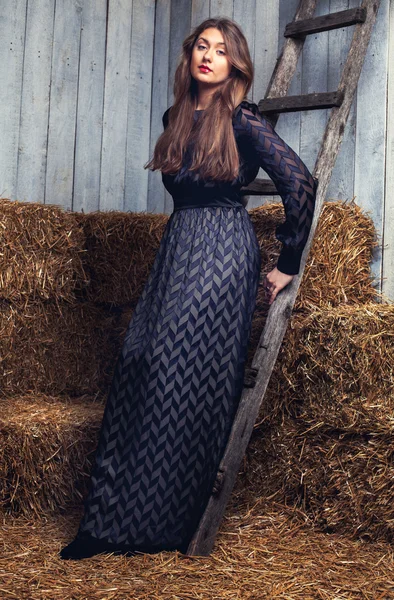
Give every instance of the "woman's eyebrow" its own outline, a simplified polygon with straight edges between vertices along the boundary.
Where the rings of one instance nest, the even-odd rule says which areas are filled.
[[[206,39],[202,37],[200,37],[199,40],[202,40],[205,41],[208,45],[209,43],[210,42]],[[224,45],[225,47],[225,43],[223,42],[219,42],[215,45]]]

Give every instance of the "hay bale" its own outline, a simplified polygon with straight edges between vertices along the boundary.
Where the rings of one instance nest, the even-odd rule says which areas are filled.
[[[85,289],[83,294],[85,299],[92,302],[108,302],[118,305],[129,305],[134,306],[138,300],[153,264],[164,230],[169,218],[166,214],[135,213],[116,211],[95,211],[87,214],[75,213],[75,217],[83,230],[86,241],[86,253],[84,257],[84,269],[89,274],[90,284]]]
[[[12,303],[2,301],[0,305],[0,397],[6,397],[32,392],[56,395],[78,396],[84,394],[94,394],[108,389],[117,356],[120,350],[130,312],[123,313],[114,307],[89,303],[78,303],[74,304],[45,302],[29,302],[21,309]]]
[[[88,478],[96,446],[103,413],[103,403],[87,395],[71,402],[56,397],[28,395],[1,401],[0,428],[0,506],[2,511],[17,514],[40,516],[44,512],[58,511],[76,503],[80,503],[87,491]]]
[[[345,305],[332,308],[317,308],[309,314],[295,313],[289,324],[260,411],[259,419],[268,423],[284,416],[302,417],[311,426],[317,423],[352,433],[394,434],[394,304],[369,303],[364,305]]]
[[[394,463],[393,436],[386,434],[356,434],[343,432],[339,429],[329,428],[318,422],[312,425],[300,418],[285,417],[282,421],[269,427],[256,427],[248,447],[242,470],[238,478],[235,494],[242,494],[246,487],[250,496],[271,498],[292,507],[301,519],[321,531],[341,533],[355,538],[360,537],[367,541],[376,540],[393,541],[394,529]]]
[[[83,230],[78,225],[75,214],[65,211],[63,207],[38,203],[21,202],[0,198],[0,298],[22,305],[26,300],[51,299],[70,302],[76,299],[80,290],[90,283],[83,267],[82,255],[86,252],[84,248],[85,242]]]
[[[307,311],[316,306],[334,306],[345,303],[353,304],[369,302],[379,297],[374,287],[370,271],[370,263],[373,250],[378,244],[373,220],[354,203],[346,203],[338,201],[324,204],[294,309]],[[85,297],[91,301],[100,302],[109,302],[119,305],[136,303],[151,268],[162,236],[169,217],[162,214],[126,213],[111,211],[75,215],[84,231],[87,251],[84,257],[84,267],[90,278],[90,284],[84,290]],[[251,210],[250,215],[261,247],[263,275],[275,266],[281,246],[275,235],[276,226],[284,220],[283,206],[273,202]],[[263,286],[260,286],[257,303],[259,310],[267,311]]]
[[[32,299],[79,301],[135,306],[151,269],[160,241],[169,218],[167,214],[135,213],[116,211],[95,211],[88,214],[66,211],[62,207],[35,203],[25,203],[3,199],[0,205],[0,243],[2,248],[0,286],[0,298],[20,303]],[[378,298],[370,272],[370,263],[374,247],[378,246],[373,220],[354,203],[330,202],[324,203],[294,310],[309,310],[315,306],[334,306],[345,303],[365,303]],[[275,235],[275,228],[284,220],[284,209],[280,203],[272,203],[250,210],[250,215],[261,247],[263,275],[275,266],[281,246]],[[262,285],[258,297],[259,311],[266,302]]]
[[[394,505],[394,454],[393,450],[394,432],[394,304],[371,303],[366,304],[316,308],[309,314],[295,313],[286,332],[234,491],[235,496],[249,494],[251,502],[259,496],[285,504],[302,520],[325,532],[337,532],[370,540],[393,541]]]
[[[250,494],[267,496],[274,495],[276,500],[293,505],[294,515],[302,508],[306,519],[326,531],[336,531],[391,540],[393,519],[391,515],[393,464],[393,357],[394,305],[371,304],[367,305],[317,309],[307,317],[299,315],[290,323],[245,459],[244,472],[239,481]],[[38,476],[33,468],[31,477],[27,474],[34,462],[16,458],[15,447],[27,452],[32,444],[42,448],[30,433],[32,428],[37,436],[49,441],[53,427],[55,440],[48,445],[55,448],[59,419],[59,408],[55,402],[45,408],[45,419],[39,417],[36,426],[37,407],[32,401],[17,398],[17,409],[13,410],[13,399],[5,400],[2,418],[4,445],[9,448],[7,472],[2,478],[7,491],[4,495],[10,507],[11,490],[16,486],[14,475],[20,472],[10,460],[24,467],[22,497],[30,497]],[[13,498],[12,511],[48,510],[44,494],[20,508],[18,496]],[[83,457],[80,453],[68,458],[66,446],[62,455],[74,474],[83,472]],[[94,449],[96,441],[97,421],[92,429],[85,422],[84,438]],[[62,476],[67,478],[61,489],[69,490],[70,483],[65,470],[57,472],[58,486]],[[130,315],[123,311],[117,325],[124,327]],[[71,337],[73,341],[86,317],[82,316]],[[57,373],[53,380],[58,381],[64,374]],[[105,400],[105,395],[96,401],[98,405]],[[45,420],[45,428],[41,434],[41,424]],[[100,346],[97,336],[90,336]],[[64,506],[65,493],[59,504]],[[58,501],[53,500],[52,511]],[[86,360],[92,361],[88,353]]]
[[[347,304],[367,303],[382,297],[373,286],[370,264],[374,248],[379,245],[374,224],[372,218],[353,202],[331,201],[324,202],[309,253],[302,280],[294,306],[294,311],[308,312],[316,306],[331,307]],[[284,220],[284,210],[282,204],[272,203],[251,210],[250,215],[261,247],[262,263],[262,277],[275,267],[281,246],[280,242],[275,237],[275,228]],[[263,286],[260,286],[258,296],[258,310],[265,314],[267,310]]]

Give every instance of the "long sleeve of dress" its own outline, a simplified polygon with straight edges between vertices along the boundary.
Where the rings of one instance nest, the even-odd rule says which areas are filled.
[[[283,202],[286,217],[284,222],[277,226],[275,237],[283,244],[277,263],[277,269],[286,274],[295,274],[299,272],[302,253],[307,241],[310,230],[314,212],[317,186],[317,180],[313,178],[307,167],[300,158],[275,131],[271,124],[259,112],[256,104],[244,101],[236,108],[235,119],[235,126],[246,139],[252,153],[256,153],[260,165],[273,181]]]

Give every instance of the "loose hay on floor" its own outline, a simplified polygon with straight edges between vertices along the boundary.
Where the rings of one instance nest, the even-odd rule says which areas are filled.
[[[384,543],[367,544],[334,534],[330,535],[311,532],[307,527],[295,524],[286,507],[278,504],[266,505],[258,502],[253,506],[229,506],[216,539],[212,553],[208,556],[187,556],[177,552],[162,552],[158,554],[142,554],[130,558],[120,555],[103,554],[79,561],[62,561],[58,556],[59,550],[73,538],[82,512],[75,511],[65,516],[32,521],[8,517],[3,521],[0,557],[1,587],[2,597],[35,600],[127,600],[259,600],[276,598],[286,600],[346,600],[350,599],[383,600],[394,598],[394,559],[392,546]]]

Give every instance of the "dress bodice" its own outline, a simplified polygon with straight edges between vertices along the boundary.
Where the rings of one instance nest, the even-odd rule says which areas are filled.
[[[197,172],[187,170],[191,163],[192,146],[187,147],[182,167],[177,174],[162,174],[162,180],[164,185],[173,198],[174,202],[174,211],[184,207],[223,206],[244,206],[240,192],[241,187],[246,186],[255,179],[260,167],[258,158],[254,153],[249,151],[249,147],[237,132],[236,126],[234,131],[239,152],[240,164],[238,175],[233,181],[219,182],[203,180]],[[195,121],[202,116],[203,110],[195,110],[194,115]],[[168,123],[168,108],[163,117],[163,124],[165,128]]]
[[[181,169],[175,174],[162,174],[162,180],[165,187],[174,199],[174,211],[184,208],[196,208],[208,206],[244,207],[239,189],[254,181],[261,166],[273,181],[283,202],[286,218],[276,229],[276,238],[282,242],[282,248],[278,261],[277,268],[284,273],[293,274],[298,273],[302,254],[310,231],[314,211],[317,183],[304,163],[294,151],[276,132],[268,120],[261,115],[255,103],[244,100],[234,109],[232,120],[234,136],[238,148],[240,164],[237,177],[231,181],[224,182],[203,180],[196,171],[189,171],[192,148],[190,144],[186,152]],[[165,112],[162,117],[164,129],[168,125],[170,106]],[[199,119],[203,110],[195,110],[193,119]]]

